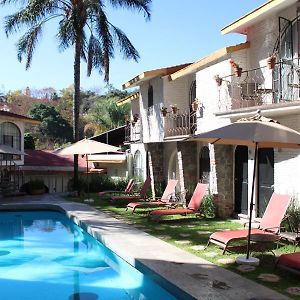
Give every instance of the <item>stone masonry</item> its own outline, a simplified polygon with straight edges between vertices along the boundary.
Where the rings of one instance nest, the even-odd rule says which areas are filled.
[[[215,204],[217,211],[217,215],[222,218],[231,217],[234,208],[233,183],[233,146],[221,145],[214,145],[215,155],[215,164],[217,183],[217,193],[214,198]]]

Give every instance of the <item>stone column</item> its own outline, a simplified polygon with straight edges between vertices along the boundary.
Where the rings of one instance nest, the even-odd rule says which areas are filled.
[[[178,155],[178,162],[180,178],[179,178],[182,191],[193,188],[195,187],[198,180],[197,175],[197,142],[179,142],[177,143]]]
[[[215,157],[215,164],[217,187],[217,194],[214,194],[214,199],[217,211],[217,216],[224,218],[231,217],[233,212],[234,204],[234,195],[233,172],[233,146],[223,145],[214,145]]]
[[[154,184],[159,183],[163,183],[164,181],[164,170],[163,149],[163,143],[149,143],[147,145],[149,157],[149,168],[151,180],[152,194],[155,198],[155,193]]]

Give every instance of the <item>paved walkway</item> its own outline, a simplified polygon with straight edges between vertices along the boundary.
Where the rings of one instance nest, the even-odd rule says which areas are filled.
[[[48,208],[57,209],[65,212],[68,216],[73,218],[75,222],[83,227],[92,235],[128,262],[138,268],[143,268],[148,271],[151,270],[158,274],[196,299],[215,300],[213,299],[223,300],[227,299],[238,300],[281,300],[289,298],[234,273],[219,267],[207,261],[169,244],[108,215],[98,211],[85,204],[69,202],[65,201],[57,195],[50,195],[41,196],[28,196],[20,198],[1,199],[0,209],[27,207],[30,208]]]

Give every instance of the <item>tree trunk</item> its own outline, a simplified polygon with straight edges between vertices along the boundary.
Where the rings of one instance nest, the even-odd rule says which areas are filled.
[[[80,53],[81,45],[80,41],[76,41],[75,44],[74,70],[74,85],[73,106],[73,137],[75,143],[79,140],[79,118],[80,96]],[[74,186],[77,191],[78,189],[78,155],[74,155]]]

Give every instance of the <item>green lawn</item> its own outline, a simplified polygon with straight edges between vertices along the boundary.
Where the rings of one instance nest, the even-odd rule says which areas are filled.
[[[234,263],[230,263],[230,260],[234,261],[237,256],[245,255],[246,249],[243,247],[233,252],[222,255],[222,250],[213,244],[203,250],[198,249],[202,247],[191,248],[194,246],[206,246],[209,235],[218,230],[237,229],[243,226],[234,220],[207,219],[191,216],[184,217],[182,216],[171,216],[159,222],[151,221],[147,216],[149,209],[138,209],[135,214],[125,210],[126,204],[121,204],[117,207],[113,205],[105,198],[100,199],[96,194],[92,194],[89,198],[94,198],[95,202],[93,204],[89,204],[100,211],[111,214],[116,218],[130,223],[137,228],[191,253],[248,278],[288,296],[292,299],[299,299],[299,296],[294,296],[286,291],[286,288],[300,286],[299,276],[279,268],[275,268],[276,257],[270,252],[260,253],[253,253],[256,257],[260,258],[260,266],[248,272],[243,272],[239,270],[239,266]],[[294,252],[294,246],[289,243],[279,242],[278,248],[274,247],[274,251],[277,257],[283,253]],[[262,281],[259,276],[266,273],[276,274],[280,279],[278,283]],[[72,201],[82,202],[84,198],[65,198]],[[178,241],[190,241],[183,245]],[[221,260],[219,259],[226,259],[227,263]],[[300,252],[300,247],[296,250]]]

